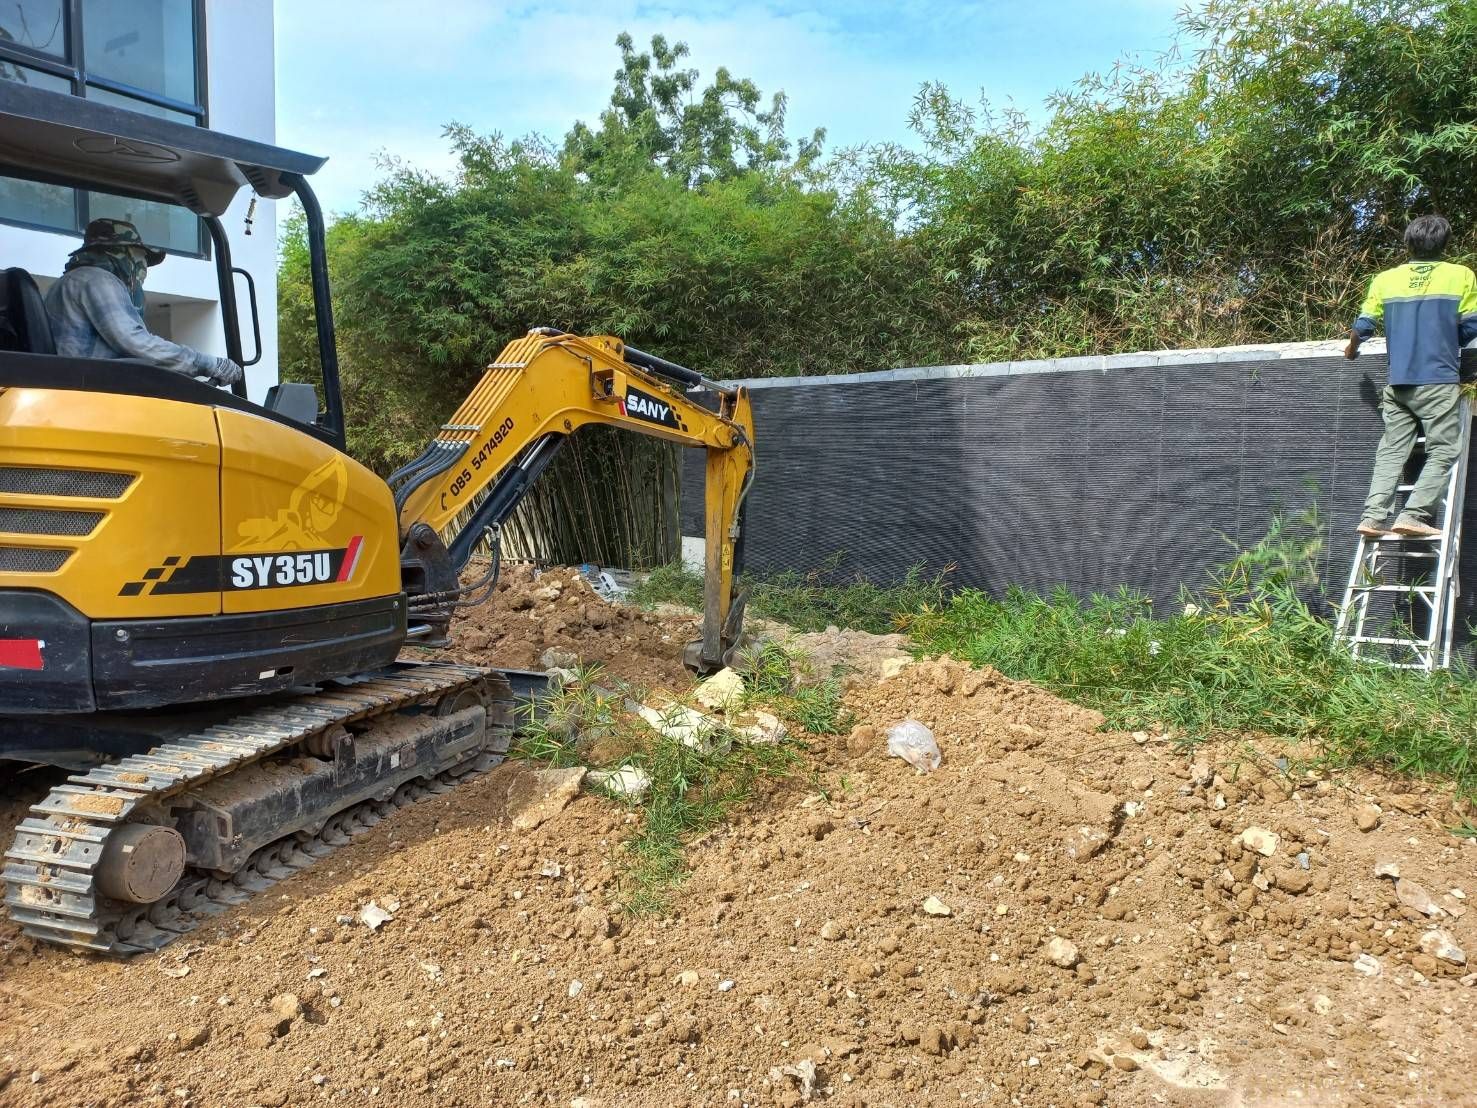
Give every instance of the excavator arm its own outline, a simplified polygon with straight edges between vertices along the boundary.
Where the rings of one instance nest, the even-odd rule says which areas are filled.
[[[402,560],[411,607],[429,636],[443,635],[453,607],[464,600],[469,587],[459,585],[459,575],[474,550],[507,519],[568,437],[587,424],[604,424],[705,451],[705,518],[706,556],[702,639],[689,645],[685,659],[690,667],[706,672],[728,664],[742,628],[743,597],[735,593],[743,503],[754,471],[752,412],[747,390],[724,388],[681,366],[631,348],[609,336],[581,337],[541,328],[507,345],[454,415],[419,457],[390,476],[401,528]],[[676,385],[704,385],[719,396],[716,413],[691,400]]]

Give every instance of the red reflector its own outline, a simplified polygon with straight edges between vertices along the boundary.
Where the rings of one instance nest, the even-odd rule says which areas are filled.
[[[41,651],[45,641],[37,639],[0,639],[0,668],[12,668],[30,670],[40,670],[44,668]]]

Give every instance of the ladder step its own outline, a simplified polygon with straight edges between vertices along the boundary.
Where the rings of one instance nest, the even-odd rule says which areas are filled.
[[[1357,593],[1366,592],[1413,593],[1436,593],[1437,587],[1433,585],[1355,585],[1352,590]]]
[[[1348,640],[1353,643],[1395,646],[1401,646],[1416,650],[1430,649],[1434,643],[1425,639],[1412,639],[1355,635]]]

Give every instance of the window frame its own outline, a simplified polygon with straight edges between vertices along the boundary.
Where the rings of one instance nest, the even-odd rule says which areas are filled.
[[[16,43],[0,41],[0,60],[38,70],[69,82],[71,95],[88,98],[88,89],[93,88],[194,117],[197,126],[209,128],[206,40],[206,0],[191,0],[195,54],[195,81],[198,103],[188,103],[107,78],[88,76],[84,64],[82,0],[61,0],[66,55],[61,58]],[[0,216],[0,225],[73,236],[80,235],[89,221],[89,189],[72,186],[75,228],[47,226]],[[203,221],[197,220],[197,248],[192,251],[164,247],[166,253],[194,259],[209,259],[210,243]]]

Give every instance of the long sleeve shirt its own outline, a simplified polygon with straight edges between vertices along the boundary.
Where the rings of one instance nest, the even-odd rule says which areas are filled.
[[[97,266],[80,266],[66,272],[49,290],[45,301],[58,355],[85,358],[133,358],[187,376],[207,376],[217,372],[228,359],[206,354],[150,333],[123,283],[113,274]]]
[[[1380,273],[1374,278],[1352,329],[1361,341],[1372,336],[1378,324],[1383,322],[1387,338],[1390,384],[1395,386],[1458,382],[1461,347],[1477,337],[1477,278],[1468,267],[1441,261],[1412,261]]]

